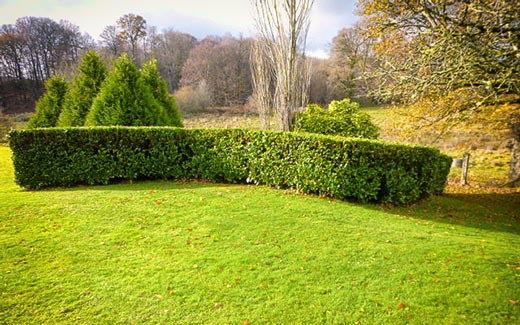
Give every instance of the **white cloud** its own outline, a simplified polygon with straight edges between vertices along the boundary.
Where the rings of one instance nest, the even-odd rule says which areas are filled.
[[[128,13],[138,14],[144,17],[150,26],[156,26],[159,30],[170,28],[192,34],[198,38],[202,38],[208,35],[222,35],[227,32],[237,35],[241,33],[246,36],[254,34],[252,10],[249,0],[173,0],[167,1],[159,0],[0,0],[0,21],[4,24],[14,23],[17,18],[28,16],[48,17],[57,21],[64,19],[80,27],[83,32],[88,32],[93,38],[98,38],[104,27],[115,24],[118,18]],[[312,13],[311,26],[308,37],[308,52],[323,56],[328,50],[328,45],[339,30],[352,24],[356,18],[353,13],[355,2],[343,0],[315,0],[315,6]]]

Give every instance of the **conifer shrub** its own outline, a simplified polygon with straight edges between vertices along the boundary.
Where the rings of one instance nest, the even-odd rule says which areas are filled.
[[[361,111],[359,103],[351,102],[348,98],[341,101],[332,101],[329,105],[327,111],[315,104],[311,104],[307,106],[306,111],[298,115],[297,125],[294,131],[303,132],[316,133],[327,135],[334,135],[346,137],[353,137],[371,139],[376,139],[379,135],[379,130],[377,126],[372,123],[369,115]]]
[[[14,130],[10,133],[10,144],[13,154],[16,182],[21,186],[31,189],[82,184],[105,184],[123,179],[131,180],[144,179],[204,179],[215,182],[261,184],[283,188],[293,188],[302,192],[328,196],[344,200],[355,200],[363,202],[381,202],[395,204],[408,204],[430,195],[442,193],[451,165],[451,158],[440,153],[438,149],[423,147],[416,147],[370,140],[297,133],[284,133],[265,131],[220,129],[203,130],[162,127],[100,127],[96,128],[69,128]]]
[[[174,97],[175,96],[169,95],[167,82],[162,78],[158,70],[156,60],[152,60],[144,64],[141,74],[144,80],[151,88],[155,99],[162,105],[163,111],[165,113],[164,120],[164,125],[183,127],[181,116]]]
[[[73,81],[65,97],[63,108],[58,121],[58,126],[64,127],[73,126],[83,126],[87,115],[90,110],[94,99],[98,94],[107,74],[107,70],[103,62],[94,50],[89,50],[83,55],[81,63],[78,68],[80,73]]]
[[[68,83],[62,76],[54,76],[47,80],[45,83],[46,90],[42,97],[38,100],[35,107],[36,111],[32,118],[28,121],[28,128],[35,128],[54,127],[56,126],[63,107],[64,99],[68,89]]]
[[[85,122],[86,126],[112,126],[116,125],[125,126],[141,126],[166,125],[166,114],[159,101],[155,99],[151,88],[147,83],[133,62],[124,54],[115,61],[113,70],[107,77],[97,96],[94,100]]]

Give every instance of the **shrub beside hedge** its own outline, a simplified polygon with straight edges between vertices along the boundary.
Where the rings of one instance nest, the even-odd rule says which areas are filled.
[[[144,179],[206,179],[214,182],[262,184],[272,186],[297,189],[303,192],[334,197],[343,200],[353,200],[403,204],[411,203],[432,194],[442,193],[451,164],[451,158],[442,154],[436,148],[416,147],[366,140],[307,134],[244,130],[197,130],[163,127],[134,128],[130,127],[100,127],[96,128],[82,128],[15,130],[10,133],[10,145],[12,149],[16,181],[19,185],[30,189],[87,184],[106,184],[123,179],[131,180]]]
[[[299,114],[295,131],[347,137],[353,137],[371,139],[377,139],[379,135],[379,128],[371,122],[370,116],[360,110],[360,105],[355,102],[351,102],[348,98],[341,101],[334,100],[329,104],[328,109],[324,109],[315,104],[309,104],[304,112]]]

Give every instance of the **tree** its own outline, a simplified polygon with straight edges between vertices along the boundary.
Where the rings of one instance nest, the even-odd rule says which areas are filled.
[[[58,119],[62,109],[64,100],[68,87],[68,85],[64,78],[59,76],[55,76],[45,81],[46,91],[36,104],[36,112],[29,121],[28,128],[56,127]]]
[[[251,87],[251,76],[249,60],[249,55],[251,43],[250,39],[236,38],[228,36],[223,38],[209,37],[200,42],[190,53],[182,72],[181,85],[195,88],[202,83],[206,83],[211,93],[213,105],[228,106],[245,103],[252,92]]]
[[[370,89],[370,85],[368,81],[365,77],[367,73],[372,71],[374,62],[372,47],[373,41],[365,35],[362,25],[358,24],[351,28],[344,28],[339,31],[332,41],[330,57],[330,65],[328,85],[331,99],[352,98],[356,98],[367,101],[367,94]]]
[[[314,103],[320,104],[324,104],[328,103],[331,99],[329,83],[330,69],[330,59],[309,58],[310,61],[311,75],[309,87],[309,102]]]
[[[11,25],[2,25],[0,33],[0,58],[1,76],[13,80],[23,80],[24,76],[24,60],[23,56],[24,44],[24,39],[18,32],[15,26]]]
[[[419,1],[404,0],[392,1],[360,0],[360,8],[365,17],[371,35],[377,40],[376,49],[382,62],[379,76],[383,82],[377,93],[381,96],[404,102],[416,102],[422,100],[436,104],[430,108],[429,124],[450,126],[461,121],[478,117],[480,112],[489,111],[489,107],[497,113],[492,116],[503,116],[504,121],[513,131],[519,121],[515,117],[520,107],[520,3],[503,0],[486,0],[470,1],[454,0],[441,2],[425,0]],[[512,159],[510,177],[517,179],[520,175],[520,170],[513,170],[519,164]],[[520,149],[520,138],[513,132],[515,143],[512,149],[517,152],[512,157],[518,157]]]
[[[169,87],[169,91],[173,92],[179,88],[182,75],[182,71],[191,51],[197,45],[197,40],[193,35],[172,31],[174,30],[167,30],[162,33],[157,35],[152,43],[151,49],[153,56],[158,60],[158,68],[162,76],[167,80]]]
[[[79,75],[73,81],[65,97],[63,108],[59,118],[58,125],[63,127],[68,126],[83,126],[85,123],[85,119],[92,105],[93,100],[97,95],[107,75],[107,69],[97,54],[94,50],[90,50],[83,55],[81,63],[79,67]]]
[[[128,42],[130,46],[132,59],[137,63],[138,56],[137,58],[138,41],[142,39],[147,35],[146,28],[146,20],[142,16],[129,13],[130,14],[126,14],[118,19],[117,23],[120,30],[119,35],[120,38]]]
[[[105,49],[115,57],[117,57],[124,51],[123,41],[120,36],[120,33],[117,26],[113,25],[110,25],[105,27],[100,35],[101,40],[101,44],[103,44]]]
[[[256,40],[253,44],[251,51],[251,66],[252,84],[254,90],[252,96],[253,101],[258,110],[262,128],[269,129],[271,125],[271,116],[273,112],[273,105],[272,90],[273,80],[272,80],[274,73],[272,69],[274,65],[271,56],[265,55],[270,51],[267,47],[267,42]]]
[[[34,17],[21,17],[16,20],[15,24],[4,25],[0,26],[0,79],[5,86],[17,90],[21,94],[20,99],[9,103],[9,106],[26,106],[33,105],[34,100],[40,97],[44,90],[44,81],[55,75],[61,74],[77,64],[82,52],[91,45],[91,38],[86,34],[82,36],[78,27],[65,20],[58,22],[48,18]]]
[[[166,124],[164,118],[165,114],[163,108],[154,97],[151,89],[142,77],[140,72],[135,65],[124,53],[120,58],[115,61],[113,70],[107,77],[97,96],[94,100],[91,108],[86,118],[85,126],[114,125],[139,126],[162,125]]]
[[[159,73],[157,60],[152,60],[144,64],[142,72],[142,77],[152,90],[153,96],[162,106],[162,110],[165,114],[165,125],[177,126],[178,127],[183,127],[183,125],[178,107],[177,107],[175,99],[168,91],[168,86],[166,82]]]
[[[256,15],[256,27],[259,35],[257,41],[265,42],[265,46],[259,46],[265,53],[257,52],[257,55],[263,55],[272,58],[272,67],[274,86],[274,100],[264,102],[271,102],[278,119],[280,130],[291,131],[293,114],[297,108],[304,106],[306,102],[310,76],[308,67],[305,59],[306,39],[310,21],[310,13],[315,0],[252,0]],[[253,71],[260,71],[261,69],[252,68]],[[258,59],[251,62],[260,62]]]

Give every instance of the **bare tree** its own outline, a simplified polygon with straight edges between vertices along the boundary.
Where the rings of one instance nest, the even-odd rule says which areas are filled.
[[[314,0],[251,0],[256,13],[256,26],[260,41],[265,43],[265,51],[257,51],[257,54],[267,55],[272,58],[272,66],[274,85],[273,107],[281,130],[289,132],[292,128],[292,120],[293,114],[298,107],[304,106],[307,100],[307,95],[310,79],[309,67],[306,63],[305,52],[307,35],[310,23],[310,15]],[[253,71],[260,70],[253,67]],[[260,62],[258,59],[251,62]]]
[[[67,21],[56,22],[49,18],[31,17],[20,17],[14,24],[0,26],[0,90],[12,89],[17,95],[2,100],[2,106],[9,107],[23,107],[28,110],[32,109],[35,100],[42,95],[44,81],[57,74],[66,71],[75,66],[82,52],[92,44],[87,35],[81,35],[78,27]]]
[[[251,52],[251,69],[253,90],[253,94],[252,96],[254,104],[258,110],[262,128],[269,129],[271,121],[271,116],[273,109],[273,103],[271,93],[271,81],[273,73],[272,69],[273,65],[266,45],[267,42],[260,40],[253,41]]]
[[[159,65],[158,67],[161,74],[167,81],[169,85],[169,90],[172,92],[176,90],[180,87],[180,82],[182,75],[182,70],[191,50],[197,45],[197,39],[192,35],[175,31],[170,29],[171,30],[166,30],[155,36],[155,40],[151,43],[153,56],[157,59]]]
[[[105,27],[99,37],[103,40],[101,42],[106,49],[115,57],[119,56],[123,51],[123,43],[119,35],[119,31],[117,26],[113,25],[110,25]]]
[[[230,106],[244,104],[252,93],[251,82],[251,76],[249,58],[251,44],[251,40],[246,38],[241,38],[237,39],[231,36],[227,36],[223,38],[208,37],[191,50],[188,58],[183,68],[181,85],[195,87],[204,81],[208,87],[211,94],[213,105],[224,106]]]

